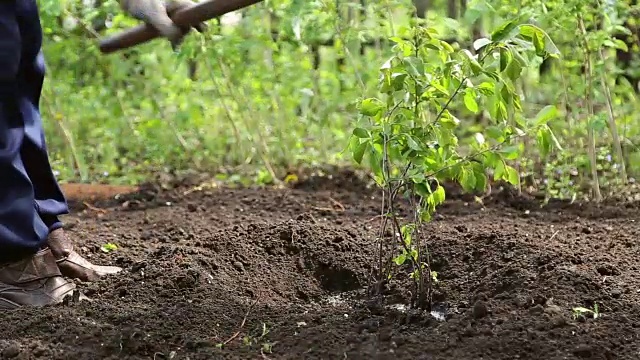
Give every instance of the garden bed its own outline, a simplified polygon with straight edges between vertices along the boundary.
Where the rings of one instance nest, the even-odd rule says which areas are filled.
[[[69,233],[77,238],[83,253],[99,264],[113,263],[125,267],[125,274],[81,287],[93,301],[36,309],[23,309],[0,316],[0,358],[33,359],[434,359],[452,360],[491,359],[640,359],[640,204],[585,205],[551,204],[541,209],[540,202],[493,189],[495,194],[481,203],[464,196],[450,196],[425,231],[438,275],[434,312],[422,312],[405,309],[409,288],[390,286],[384,305],[370,300],[365,295],[376,250],[374,238],[380,224],[380,197],[347,172],[329,178],[309,180],[287,189],[242,189],[208,188],[194,190],[188,185],[163,191],[149,187],[108,202],[93,198],[85,205],[80,195],[69,194],[75,212],[66,218]],[[573,307],[592,308],[597,302],[599,315],[574,317]],[[106,253],[100,248],[110,242],[119,249]]]

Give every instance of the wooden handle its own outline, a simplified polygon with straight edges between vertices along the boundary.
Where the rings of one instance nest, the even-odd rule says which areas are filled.
[[[192,26],[197,24],[252,5],[260,2],[263,0],[208,0],[196,4],[190,7],[181,10],[172,15],[172,19],[177,26]],[[151,40],[160,36],[159,32],[150,25],[145,24],[127,30],[102,40],[99,46],[101,52],[106,54],[132,47]]]

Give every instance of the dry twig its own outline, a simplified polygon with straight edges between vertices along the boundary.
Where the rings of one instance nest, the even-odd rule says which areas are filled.
[[[102,214],[105,214],[109,212],[107,211],[109,210],[105,209],[98,208],[92,205],[87,202],[83,202],[83,203],[87,208],[88,209],[92,211],[98,212]]]
[[[250,313],[253,308],[257,303],[259,299],[258,297],[249,307],[240,325],[238,330],[234,335],[224,342],[222,344],[226,345],[238,337],[246,323],[248,317]]]

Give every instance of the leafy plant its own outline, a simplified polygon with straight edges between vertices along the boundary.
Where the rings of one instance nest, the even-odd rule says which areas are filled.
[[[542,152],[547,153],[559,144],[547,123],[558,115],[554,106],[546,107],[530,120],[522,114],[521,97],[516,93],[515,83],[535,58],[558,57],[559,52],[547,34],[537,26],[523,22],[522,17],[499,26],[489,37],[474,41],[475,54],[466,49],[456,50],[448,43],[439,39],[435,28],[417,26],[401,29],[399,36],[393,37],[395,54],[380,67],[379,90],[382,96],[364,99],[360,104],[361,122],[354,130],[350,146],[354,160],[360,164],[366,157],[378,185],[384,190],[383,213],[384,218],[379,237],[375,294],[382,294],[384,284],[393,277],[394,265],[410,264],[410,275],[415,285],[411,301],[413,306],[430,307],[433,278],[428,250],[422,232],[422,224],[430,221],[436,209],[446,198],[444,183],[451,180],[459,182],[465,191],[485,191],[490,181],[504,181],[519,185],[519,172],[511,163],[522,155],[523,149],[520,139],[533,134]],[[458,116],[470,116],[481,112],[492,122],[484,131],[475,133],[470,146],[464,148],[456,132],[461,123]],[[403,196],[408,199],[413,213],[410,220],[402,222],[399,201]],[[466,108],[454,112],[452,105],[460,102]],[[391,239],[385,239],[386,228],[391,228]]]

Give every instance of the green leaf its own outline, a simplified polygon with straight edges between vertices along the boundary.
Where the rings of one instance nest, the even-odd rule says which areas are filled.
[[[391,37],[390,36],[389,40],[395,42],[397,44],[401,44],[406,42],[405,40],[399,37],[395,36]]]
[[[505,83],[500,92],[501,97],[506,104],[510,104],[513,103],[513,98],[517,96],[514,91],[509,85],[508,87],[508,83]]]
[[[533,34],[533,44],[535,48],[536,52],[537,55],[543,57],[545,54],[545,46],[544,35],[537,31],[536,30]]]
[[[504,142],[505,138],[505,132],[500,128],[496,126],[490,126],[486,128],[486,134],[492,139],[499,143]]]
[[[421,151],[423,150],[421,146],[408,134],[406,134],[407,145],[413,150],[417,151]]]
[[[424,198],[426,198],[431,195],[430,194],[428,186],[424,183],[423,182],[419,183],[414,183],[414,187],[417,195]]]
[[[504,161],[498,161],[494,170],[494,181],[497,181],[504,178],[505,172],[505,165]]]
[[[447,53],[453,53],[455,51],[454,49],[448,42],[444,41],[440,41],[439,43],[444,49]]]
[[[494,30],[491,35],[491,40],[494,42],[502,41],[509,38],[514,37],[517,33],[516,29],[517,31],[518,23],[522,20],[519,18],[512,20],[505,23]]]
[[[531,62],[522,55],[524,54],[518,51],[512,51],[511,54],[513,58],[513,61],[517,61],[521,66],[526,67],[530,66],[531,64]]]
[[[363,139],[370,138],[370,136],[369,131],[363,128],[355,128],[353,131],[353,135],[359,138]]]
[[[372,117],[378,115],[384,108],[384,103],[378,99],[374,98],[369,98],[362,101],[360,112],[363,115]]]
[[[443,49],[439,46],[439,43],[435,44],[431,42],[424,44],[425,47],[432,50],[439,51]]]
[[[428,211],[423,210],[421,211],[420,212],[420,218],[422,222],[427,223],[431,221],[432,217],[430,212]]]
[[[546,32],[540,28],[534,25],[530,24],[525,24],[520,26],[520,33],[524,38],[533,43],[536,50],[537,56],[549,55],[552,57],[557,57],[561,54],[559,50],[553,41]],[[536,45],[536,42],[541,42],[542,46],[540,44]],[[537,41],[536,38],[540,38]]]
[[[620,39],[613,39],[614,45],[613,47],[617,49],[621,50],[625,52],[629,52],[629,49],[626,43]]]
[[[475,190],[484,191],[487,187],[488,181],[487,177],[485,173],[481,171],[476,171],[474,172],[475,184]]]
[[[607,126],[607,120],[604,115],[605,114],[597,114],[593,116],[592,116],[589,122],[588,121],[588,126],[594,130],[596,132],[601,132],[605,130]]]
[[[480,93],[486,96],[490,96],[495,94],[495,84],[493,83],[488,82],[484,82],[479,85],[476,88]]]
[[[437,189],[433,192],[432,196],[433,196],[434,203],[436,206],[443,203],[445,200],[446,196],[444,188],[442,186],[438,185]]]
[[[395,56],[393,56],[383,63],[383,64],[380,68],[380,70],[387,71],[391,69],[393,65],[393,61],[397,59],[397,57]]]
[[[602,43],[603,46],[606,47],[621,50],[625,52],[629,52],[629,47],[622,40],[618,39],[605,39]]]
[[[477,51],[486,46],[490,44],[492,44],[492,42],[490,39],[486,38],[479,38],[473,42],[473,46],[476,51]]]
[[[507,66],[504,72],[507,76],[507,77],[513,81],[517,80],[521,76],[523,68],[519,61],[510,61]]]
[[[476,93],[475,92],[472,88],[468,88],[467,90],[466,88],[465,94],[463,99],[465,105],[468,110],[474,113],[478,113],[479,109],[478,105],[475,98],[476,97]]]
[[[479,63],[475,57],[469,50],[465,49],[462,52],[466,57],[471,68],[471,69],[474,73],[474,75],[476,75],[480,74],[483,70],[482,66]]]
[[[470,171],[466,168],[462,168],[459,175],[459,182],[465,191],[469,192],[474,190],[476,186],[476,180],[474,172]]]
[[[369,146],[369,142],[363,142],[356,147],[353,153],[353,157],[355,161],[359,164],[361,164],[363,157],[365,152]]]
[[[506,180],[513,185],[518,185],[520,181],[519,175],[516,169],[510,166],[505,166],[506,176]]]
[[[503,158],[510,160],[514,160],[518,158],[519,156],[520,151],[520,147],[517,145],[510,145],[512,146],[507,146],[500,149],[498,153],[502,154]]]
[[[528,41],[532,41],[535,32],[539,31],[536,27],[530,24],[523,24],[519,26],[519,31],[521,36]]]
[[[535,118],[535,123],[537,126],[542,125],[547,123],[553,119],[558,115],[558,110],[556,106],[552,105],[548,105],[539,111]]]
[[[419,167],[411,167],[411,168],[407,173],[406,177],[410,179],[414,184],[415,185],[419,184],[423,184],[425,182],[426,178],[424,169]]]
[[[394,73],[392,74],[391,75],[391,85],[390,83],[391,88],[395,91],[399,91],[404,88],[405,83],[405,79],[406,79],[408,75],[404,73]]]
[[[423,77],[425,72],[424,65],[422,59],[415,57],[408,57],[404,59],[403,58],[403,62],[407,71],[411,76],[415,78],[419,78]]]
[[[407,258],[406,253],[403,253],[393,259],[394,263],[399,266],[402,265],[406,262]]]
[[[545,157],[550,153],[551,149],[551,144],[550,137],[547,131],[546,132],[544,128],[542,128],[537,131],[536,138],[541,157]]]
[[[483,73],[491,78],[496,81],[501,81],[501,79],[499,75],[496,71],[486,71],[487,70],[483,71]]]
[[[436,81],[435,81],[431,83],[431,86],[434,88],[445,97],[449,97],[450,96],[449,91]]]
[[[405,245],[410,246],[412,242],[412,231],[413,227],[410,223],[401,227],[401,232]]]
[[[509,49],[501,47],[499,50],[500,58],[500,71],[503,72],[505,71],[512,60],[511,50],[510,52]]]
[[[504,120],[508,119],[508,113],[506,103],[501,100],[496,102],[496,115],[497,119],[501,121]]]
[[[502,161],[499,155],[495,153],[488,152],[484,154],[484,158],[483,163],[485,168],[493,168],[495,169]]]
[[[116,245],[112,243],[108,243],[101,246],[101,251],[108,253],[114,251],[118,249],[117,245]]]
[[[457,127],[460,123],[460,120],[455,117],[453,117],[449,112],[445,111],[439,120],[440,125],[447,129],[453,129]]]
[[[411,249],[410,255],[412,259],[416,262],[418,261],[418,252],[415,248],[415,247]]]
[[[523,109],[520,98],[521,97],[516,94],[512,97],[513,103],[513,105],[517,112],[521,112],[524,110]],[[516,120],[520,125],[524,127],[524,125],[522,125],[524,120],[522,115],[520,114],[519,114]]]

